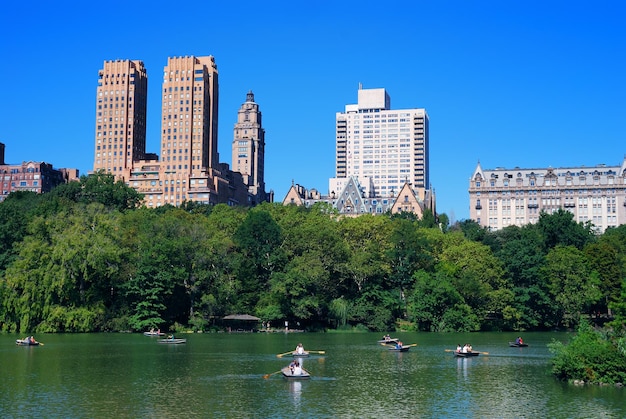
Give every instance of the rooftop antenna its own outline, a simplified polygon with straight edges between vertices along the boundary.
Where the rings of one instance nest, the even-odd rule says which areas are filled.
[[[358,90],[362,90],[362,84],[360,81],[358,85]]]

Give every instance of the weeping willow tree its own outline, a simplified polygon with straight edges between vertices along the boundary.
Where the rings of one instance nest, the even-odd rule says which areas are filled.
[[[347,325],[347,323],[349,304],[343,297],[341,297],[332,300],[329,307],[329,312],[330,316],[336,323],[338,327]]]

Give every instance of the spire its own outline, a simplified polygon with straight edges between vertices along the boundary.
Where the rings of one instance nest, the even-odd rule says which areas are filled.
[[[251,90],[247,93],[246,102],[254,102],[254,95],[252,91]]]

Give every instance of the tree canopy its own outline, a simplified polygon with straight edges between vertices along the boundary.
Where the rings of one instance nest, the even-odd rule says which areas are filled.
[[[626,230],[623,226],[595,236],[591,225],[576,223],[567,211],[541,215],[537,224],[491,232],[468,220],[449,226],[447,217],[428,214],[422,220],[404,215],[365,215],[355,218],[338,216],[329,206],[320,203],[309,208],[266,203],[253,208],[186,203],[179,208],[168,206],[151,209],[140,206],[141,196],[108,174],[97,173],[59,187],[48,194],[14,193],[0,204],[0,328],[5,331],[74,332],[187,327],[201,331],[220,327],[219,319],[229,314],[248,313],[272,323],[287,321],[307,329],[360,327],[375,330],[390,329],[401,323],[402,327],[428,331],[539,330],[557,327],[574,327],[584,318],[612,320],[619,330],[626,318]]]

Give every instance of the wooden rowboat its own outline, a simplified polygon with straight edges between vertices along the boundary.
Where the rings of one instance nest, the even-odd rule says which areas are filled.
[[[163,336],[166,334],[163,332],[147,331],[142,333],[144,334],[143,335],[152,337],[157,336]]]
[[[392,347],[388,348],[389,351],[402,352],[407,352],[410,350],[410,346],[405,346],[401,348]]]
[[[474,352],[476,351],[468,352],[464,352],[454,351],[454,355],[457,357],[472,357],[477,356],[481,353],[479,352]]]
[[[293,357],[296,358],[305,358],[309,357],[309,353],[308,352],[298,353],[294,351],[292,354]]]
[[[306,370],[302,369],[302,374],[300,375],[293,375],[291,368],[287,367],[282,368],[281,371],[284,377],[291,380],[305,379],[309,379],[310,375]]]
[[[187,339],[179,339],[173,338],[175,339],[168,338],[166,339],[162,339],[158,340],[158,343],[163,344],[182,344],[186,343]]]
[[[17,345],[24,346],[36,346],[40,345],[40,343],[36,341],[32,342],[28,339],[17,339],[16,342]]]
[[[397,338],[391,338],[389,339],[384,339],[376,341],[379,343],[386,344],[394,344],[400,340]]]
[[[512,347],[528,347],[528,344],[524,343],[509,342],[509,346]]]

